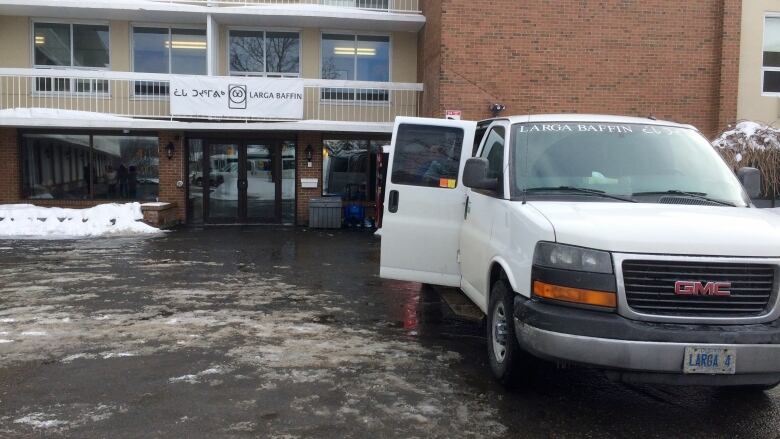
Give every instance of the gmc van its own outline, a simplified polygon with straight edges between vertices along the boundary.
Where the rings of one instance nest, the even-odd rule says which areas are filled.
[[[769,389],[780,382],[780,331],[778,299],[780,256],[780,215],[754,208],[750,198],[759,195],[760,179],[757,169],[743,168],[735,175],[704,137],[692,126],[641,118],[571,115],[539,115],[502,118],[479,122],[399,117],[393,132],[382,233],[381,277],[458,288],[485,313],[489,362],[496,379],[510,385],[525,375],[534,357],[606,370],[613,378],[629,381]]]

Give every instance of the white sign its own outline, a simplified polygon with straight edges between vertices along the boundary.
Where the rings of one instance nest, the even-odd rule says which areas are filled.
[[[173,77],[170,82],[170,107],[172,116],[219,117],[289,119],[303,119],[304,82],[300,79],[276,78],[213,77],[185,76],[187,77]]]
[[[460,110],[446,110],[445,117],[449,120],[461,120],[462,116],[462,111]]]

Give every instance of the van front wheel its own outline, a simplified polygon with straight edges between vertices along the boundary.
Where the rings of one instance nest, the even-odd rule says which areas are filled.
[[[532,360],[530,356],[521,349],[517,341],[514,328],[513,308],[514,292],[505,280],[498,280],[491,289],[487,323],[487,343],[489,360],[493,375],[498,381],[507,386],[515,386],[519,384],[527,371]]]

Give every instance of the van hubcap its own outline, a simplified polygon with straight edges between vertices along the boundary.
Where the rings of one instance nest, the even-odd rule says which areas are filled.
[[[506,356],[507,329],[506,312],[503,303],[498,303],[494,311],[493,315],[492,330],[493,334],[492,341],[494,356],[498,362],[503,362]]]

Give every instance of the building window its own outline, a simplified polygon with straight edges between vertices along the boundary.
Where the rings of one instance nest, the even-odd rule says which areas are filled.
[[[391,178],[393,183],[406,185],[445,188],[451,189],[457,187],[458,173],[464,134],[461,128],[420,126],[409,124],[402,124],[398,128],[395,145],[393,170]]]
[[[148,201],[156,201],[159,191],[159,175],[158,138],[154,136],[71,134],[65,133],[27,133],[22,135],[22,168],[24,197],[30,199],[122,199]]]
[[[207,74],[207,52],[206,31],[201,29],[189,29],[146,27],[133,27],[133,72],[149,73],[203,75]],[[168,81],[136,81],[134,85],[135,95],[156,96],[168,96],[169,85]]]
[[[48,68],[65,67],[108,70],[110,61],[109,38],[109,25],[34,22],[33,27],[33,55],[35,68]],[[108,93],[108,80],[64,78],[35,78],[35,92],[44,92]]]
[[[269,32],[263,31],[229,30],[229,69],[231,75],[281,77],[300,77],[300,37],[298,33],[292,32]]]
[[[321,0],[321,4],[331,6],[345,7],[349,7],[367,9],[388,9],[389,4],[389,0]]]
[[[383,145],[389,144],[390,140],[347,139],[349,140],[323,140],[323,196],[339,196],[345,200],[364,201],[375,202],[376,194],[376,154],[381,153]]]
[[[384,36],[329,34],[322,34],[322,78],[333,80],[349,80],[379,82],[388,82],[390,78],[390,37]],[[389,98],[387,90],[346,88],[327,88],[322,91],[322,99],[340,100],[385,101]]]
[[[762,70],[763,80],[763,93],[780,93],[780,17],[767,17],[765,21],[763,51],[763,66]]]

